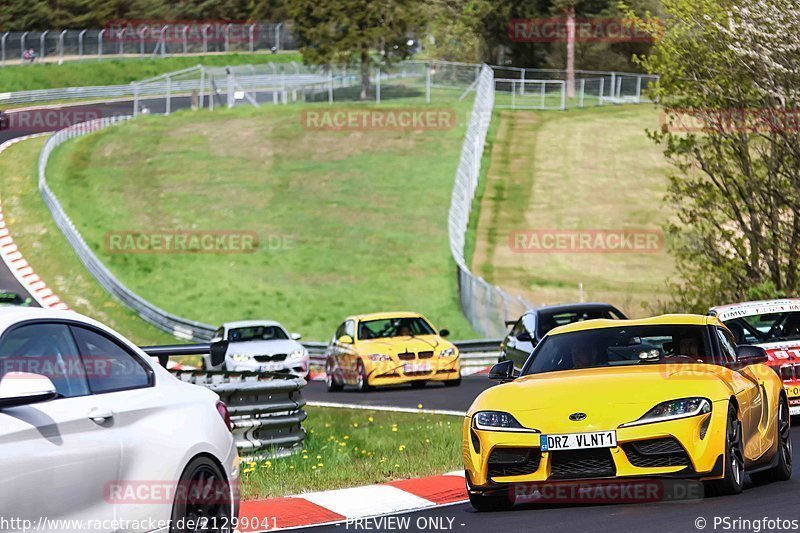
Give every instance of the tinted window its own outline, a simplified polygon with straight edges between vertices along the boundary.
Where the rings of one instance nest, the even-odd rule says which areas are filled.
[[[683,364],[695,362],[714,363],[704,326],[678,325],[652,325],[594,329],[553,335],[546,337],[536,348],[523,373],[530,374],[585,368],[647,364],[665,364],[676,363]]]
[[[593,308],[589,309],[544,313],[540,313],[539,318],[539,336],[543,336],[551,330],[559,326],[581,321],[597,319],[619,319],[618,313],[614,313],[608,308]]]
[[[285,340],[289,337],[282,328],[275,326],[254,326],[231,329],[229,332],[228,341],[233,342],[261,341],[266,340]]]
[[[412,336],[421,335],[433,335],[434,331],[426,321],[418,317],[406,317],[402,318],[396,318],[366,321],[359,324],[359,339],[369,339]]]
[[[59,394],[63,397],[83,396],[89,394],[86,372],[78,354],[78,350],[67,326],[60,324],[31,324],[16,328],[5,335],[0,343],[0,380],[11,372],[23,372],[43,375],[50,378]]]
[[[145,387],[150,385],[150,374],[136,357],[107,336],[82,327],[72,327],[73,333],[78,344],[82,359],[87,371],[88,380],[92,393],[100,393],[137,388]]]

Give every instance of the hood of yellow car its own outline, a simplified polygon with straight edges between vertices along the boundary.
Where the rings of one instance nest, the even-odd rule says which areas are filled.
[[[509,412],[524,426],[546,432],[574,432],[617,428],[620,424],[638,419],[654,406],[668,400],[690,397],[703,397],[716,401],[728,398],[731,390],[724,380],[725,369],[713,365],[689,364],[685,365],[647,365],[608,367],[554,372],[524,376],[512,382],[487,389],[477,398],[468,412],[470,416],[476,411],[493,410]],[[577,412],[586,413],[586,418],[579,422],[570,420],[569,415]]]
[[[362,340],[358,341],[358,352],[365,354],[372,354],[376,353],[392,355],[405,352],[438,351],[451,347],[452,344],[442,339],[436,335],[425,335],[423,336],[413,336],[395,337],[382,339]]]

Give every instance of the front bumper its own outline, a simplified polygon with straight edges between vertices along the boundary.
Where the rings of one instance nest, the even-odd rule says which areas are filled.
[[[466,417],[462,433],[463,443],[462,449],[465,468],[471,489],[476,492],[485,492],[513,484],[571,480],[650,477],[685,478],[708,480],[722,477],[727,410],[716,406],[710,413],[694,417],[631,427],[616,428],[617,446],[613,448],[601,448],[580,452],[541,452],[539,448],[539,433],[519,433],[478,430],[473,428],[471,417]],[[496,462],[498,458],[523,449],[530,450],[524,460],[513,463]],[[552,431],[558,433],[605,430],[615,428],[588,428],[571,431]],[[495,450],[500,452],[492,457]]]
[[[368,381],[371,386],[391,385],[416,381],[452,381],[460,378],[460,361],[458,357],[450,358],[441,358],[436,357],[425,360],[409,362],[394,362],[374,364],[368,370]]]
[[[289,360],[274,362],[260,362],[253,360],[239,362],[228,359],[226,365],[230,371],[239,372],[267,372],[286,373],[305,378],[309,375],[309,360],[305,358],[297,360]]]

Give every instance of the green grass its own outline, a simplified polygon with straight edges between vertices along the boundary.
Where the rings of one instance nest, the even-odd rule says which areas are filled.
[[[472,261],[474,271],[514,294],[520,294],[535,305],[579,301],[579,283],[583,283],[584,300],[610,301],[632,316],[646,314],[657,298],[664,295],[666,279],[674,273],[673,261],[665,250],[653,253],[513,253],[509,246],[509,234],[516,230],[549,229],[633,229],[658,230],[671,214],[663,204],[669,167],[658,148],[645,137],[645,128],[658,128],[660,111],[652,105],[627,105],[558,112],[500,111],[495,114],[498,129],[492,148],[488,178],[481,200],[474,255]]]
[[[87,59],[82,62],[67,62],[61,65],[48,63],[28,65],[7,66],[0,69],[0,92],[10,92],[68,87],[110,85],[124,84],[202,64],[206,66],[221,66],[275,62],[287,63],[291,61],[302,62],[299,53],[283,53],[279,54],[227,54],[200,56],[179,56],[164,58],[152,58],[104,59],[100,61],[93,59]]]
[[[119,331],[138,344],[153,344],[174,343],[175,339],[143,321],[106,292],[87,271],[54,223],[37,189],[36,163],[45,138],[41,137],[19,143],[11,147],[0,156],[0,199],[9,231],[23,255],[36,272],[60,298],[74,310],[92,317]]]
[[[242,485],[242,499],[273,497],[392,481],[398,479],[441,474],[461,468],[461,417],[410,413],[392,413],[376,411],[307,407],[308,419],[302,424],[308,432],[304,452],[287,458],[243,464]]]
[[[415,310],[425,314],[440,327],[448,327],[455,338],[472,338],[476,335],[463,316],[458,305],[456,279],[447,237],[447,212],[470,104],[437,95],[433,108],[453,107],[458,125],[451,130],[322,132],[305,129],[300,123],[303,109],[328,109],[325,104],[301,104],[203,112],[181,112],[169,117],[144,117],[126,125],[87,136],[57,149],[48,171],[53,189],[85,238],[108,267],[133,291],[172,313],[209,323],[255,318],[274,318],[309,339],[326,340],[347,314],[385,310]],[[189,229],[257,232],[261,246],[252,254],[108,254],[104,249],[104,237],[109,231],[150,229],[177,231]],[[421,105],[419,97],[384,104],[393,107]]]

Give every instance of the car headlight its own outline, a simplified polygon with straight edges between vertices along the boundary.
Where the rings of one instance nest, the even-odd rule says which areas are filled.
[[[387,354],[371,354],[367,356],[370,360],[371,361],[376,362],[387,361],[391,361],[391,357]]]
[[[476,413],[473,417],[473,424],[476,429],[494,431],[525,432],[529,432],[538,433],[538,430],[523,427],[510,413],[495,411],[482,411]]]
[[[455,347],[451,347],[445,349],[440,352],[439,357],[443,358],[450,357],[451,357],[457,354],[456,349]]]
[[[229,357],[235,362],[246,362],[251,360],[252,356],[248,354],[233,354]]]
[[[711,412],[711,402],[705,398],[695,397],[697,398],[684,398],[663,402],[654,407],[639,419],[635,421],[623,424],[619,427],[633,426],[659,422],[696,416]]]
[[[299,349],[301,350],[296,350],[290,353],[289,355],[289,359],[293,360],[302,359],[307,353],[305,349]]]

